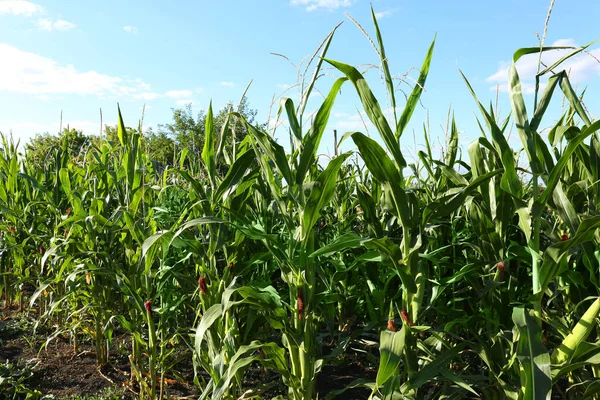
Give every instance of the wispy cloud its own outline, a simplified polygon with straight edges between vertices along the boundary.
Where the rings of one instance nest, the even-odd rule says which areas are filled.
[[[375,13],[375,17],[378,19],[382,19],[390,16],[394,13],[392,11],[386,10],[388,11],[383,11]]]
[[[159,93],[153,92],[144,92],[133,95],[134,99],[150,101],[162,97]]]
[[[179,106],[185,106],[189,104],[194,104],[195,102],[193,100],[189,99],[181,99],[174,102]]]
[[[39,5],[25,0],[2,0],[0,3],[0,15],[10,14],[14,15],[18,15],[30,17],[34,14],[42,12],[43,8]]]
[[[38,97],[42,96],[49,97],[60,95],[91,95],[103,97],[110,96],[131,99],[146,92],[150,92],[150,85],[139,79],[126,79],[101,73],[93,70],[79,71],[72,65],[65,65],[46,57],[34,53],[23,51],[7,44],[0,43],[0,59],[10,60],[10,63],[0,63],[0,91],[6,92],[30,94]]]
[[[367,115],[363,112],[356,112],[351,114],[346,112],[339,112],[335,111],[337,112],[333,112],[333,117],[338,120],[333,122],[333,128],[337,130],[342,133],[352,131],[356,131],[365,132],[375,128],[369,119]]]
[[[59,19],[54,21],[50,19],[41,19],[37,21],[37,25],[40,30],[49,32],[54,31],[67,31],[72,29],[76,27],[76,25],[70,22],[63,20]]]
[[[193,95],[193,91],[191,90],[186,89],[182,90],[171,90],[166,92],[165,95],[170,98],[176,99],[189,98]]]
[[[569,79],[574,86],[590,79],[595,76],[600,76],[600,49],[595,49],[585,53],[579,53],[560,65],[557,71],[566,70],[569,75]],[[518,73],[521,81],[522,90],[524,94],[532,94],[535,90],[535,76],[538,70],[538,62],[539,54],[531,54],[522,57],[516,64]],[[504,92],[508,92],[508,73],[511,63],[509,62],[501,62],[497,71],[492,75],[487,77],[486,81],[494,84],[489,90],[496,90],[497,86],[500,91]],[[548,66],[557,61],[572,50],[567,49],[544,52],[542,56],[542,63]],[[577,47],[575,41],[571,39],[560,39],[552,44],[552,46],[566,46]]]
[[[346,7],[350,7],[356,1],[352,0],[291,0],[290,3],[291,6],[300,6],[305,7],[306,11],[310,12],[321,8],[331,10],[335,10],[339,8]]]
[[[128,33],[136,35],[138,32],[138,28],[134,26],[128,25],[127,25],[123,27],[123,30]]]
[[[223,81],[225,82],[221,82],[220,85],[226,87],[234,87],[237,85],[233,82],[229,81]]]

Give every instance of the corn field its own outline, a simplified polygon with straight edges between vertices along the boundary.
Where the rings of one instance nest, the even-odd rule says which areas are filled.
[[[66,141],[40,164],[28,162],[18,145],[4,135],[0,147],[0,290],[6,306],[17,305],[36,317],[39,325],[52,327],[46,347],[59,335],[67,335],[75,349],[82,343],[93,342],[98,366],[110,363],[116,340],[126,341],[131,388],[139,399],[169,398],[168,379],[176,376],[182,356],[187,358],[202,399],[263,398],[261,388],[244,388],[244,375],[253,365],[276,375],[288,399],[345,398],[345,390],[362,388],[371,399],[503,399],[598,398],[600,391],[600,234],[600,121],[593,121],[560,64],[586,47],[572,48],[553,65],[541,65],[535,82],[547,82],[526,108],[516,62],[523,56],[557,49],[549,46],[517,49],[509,73],[510,116],[502,117],[479,101],[464,75],[465,89],[472,93],[482,135],[461,150],[457,122],[452,119],[442,154],[432,151],[429,130],[423,130],[424,149],[409,163],[400,142],[422,94],[434,54],[434,42],[427,51],[416,82],[401,109],[374,13],[373,17],[381,71],[387,92],[385,99],[377,99],[362,73],[355,67],[326,57],[335,29],[324,40],[315,57],[315,72],[303,82],[300,104],[283,98],[276,117],[285,123],[290,146],[283,148],[267,130],[249,124],[233,111],[219,132],[215,130],[211,106],[206,118],[206,139],[200,159],[183,150],[178,168],[162,170],[145,152],[141,125],[137,131],[127,130],[119,110],[117,141],[99,140],[75,158],[68,156]],[[355,147],[324,162],[316,155],[323,138],[331,142],[328,121],[341,87],[355,91],[376,133],[348,132],[339,141]],[[372,355],[376,370],[375,380],[360,376],[340,390],[319,394],[315,386],[324,367],[341,362],[352,348]],[[305,109],[323,68],[333,68],[338,77],[309,119]],[[545,115],[552,100],[566,102],[561,115]],[[225,141],[240,125],[249,132],[241,141]],[[517,132],[523,148],[512,148],[506,137],[509,130]],[[387,101],[395,112],[387,118],[381,105]]]

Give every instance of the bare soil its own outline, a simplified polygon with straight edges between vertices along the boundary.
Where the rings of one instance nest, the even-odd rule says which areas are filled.
[[[28,316],[13,309],[0,309],[0,362],[36,365],[33,378],[27,382],[27,386],[44,394],[54,395],[58,399],[69,398],[74,395],[98,395],[109,389],[115,389],[122,394],[122,399],[135,399],[137,388],[130,383],[130,369],[126,354],[112,352],[109,357],[110,363],[100,368],[96,365],[95,347],[89,343],[81,343],[76,354],[73,346],[66,337],[58,336],[40,351],[50,330],[34,336],[32,329],[35,314]],[[327,393],[342,389],[358,378],[375,379],[376,369],[368,366],[357,354],[345,356],[344,360],[324,366],[317,383],[320,398],[324,398]],[[260,389],[261,397],[268,399],[281,395],[286,399],[286,390],[276,372],[268,372],[258,365],[253,365],[246,374],[243,386],[248,389]],[[193,373],[190,356],[182,363],[175,366],[172,376],[167,379],[167,390],[172,399],[196,399],[200,393],[193,383]],[[368,399],[369,391],[365,389],[352,389],[344,392],[339,398],[348,399]]]

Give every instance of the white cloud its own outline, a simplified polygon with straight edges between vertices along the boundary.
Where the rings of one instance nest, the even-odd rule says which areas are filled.
[[[391,16],[394,13],[391,11],[381,11],[383,12],[379,12],[375,13],[375,17],[378,19],[380,19]]]
[[[333,129],[337,129],[339,134],[340,133],[359,131],[361,132],[370,131],[375,129],[368,117],[364,112],[351,114],[346,113],[342,112],[334,112],[334,117],[341,119],[333,123]]]
[[[127,25],[123,27],[123,30],[128,33],[134,34],[134,35],[138,33],[138,28],[134,26],[128,25]]]
[[[349,7],[355,2],[352,0],[291,0],[290,3],[291,6],[300,6],[305,7],[306,11],[309,12],[316,10],[320,8],[324,8],[330,10],[335,10],[342,7]]]
[[[54,31],[67,31],[73,29],[76,25],[70,22],[63,20],[57,20],[53,21],[49,19],[41,19],[37,21],[37,25],[40,30],[49,32]]]
[[[187,90],[171,90],[166,92],[165,95],[168,97],[175,99],[188,98],[192,96],[193,94],[192,90],[189,90],[185,89]]]
[[[363,124],[363,121],[359,119],[347,119],[349,120],[339,121],[334,124],[333,128],[338,130],[338,133],[353,132],[365,132],[372,129],[374,127],[367,118]],[[364,127],[366,123],[366,128]]]
[[[179,106],[185,106],[189,104],[194,104],[195,102],[193,100],[189,99],[181,99],[174,102]]]
[[[577,45],[575,41],[575,40],[568,38],[566,39],[559,39],[552,44],[552,46],[558,46],[556,47],[565,46],[576,47]]]
[[[143,92],[133,95],[134,100],[135,99],[144,100],[149,101],[154,100],[162,96],[158,93],[154,92]]]
[[[29,17],[36,13],[42,12],[43,8],[40,6],[31,2],[24,0],[4,0],[0,2],[0,15],[8,14],[17,15],[21,15]]]
[[[345,118],[350,117],[350,114],[343,112],[333,112],[332,114],[334,118]]]
[[[93,70],[85,71],[79,71],[72,65],[62,65],[52,59],[36,54],[20,50],[7,44],[0,43],[0,59],[10,60],[10,63],[0,63],[0,91],[6,92],[30,94],[37,97],[43,96],[71,94],[78,95],[113,96],[121,98],[131,98],[144,92],[149,92],[149,85],[139,79],[128,80],[115,76],[106,75]]]
[[[591,54],[580,53],[567,60],[556,69],[555,72],[566,70],[569,75],[569,80],[573,86],[586,81],[596,76],[600,76],[600,49],[595,49],[588,52]],[[522,88],[523,94],[531,94],[535,92],[535,76],[538,70],[538,62],[539,54],[532,54],[521,57],[516,65]],[[495,84],[489,90],[496,90],[497,84],[500,91],[504,92],[508,92],[508,73],[511,63],[509,62],[501,62],[497,71],[486,79],[487,82]],[[565,55],[572,51],[572,49],[566,49],[564,50],[559,50],[544,52],[542,56],[542,62],[548,67]],[[552,46],[576,46],[575,40],[569,39],[560,39],[552,44]],[[540,83],[540,91],[544,89],[545,83]]]
[[[226,87],[234,87],[237,85],[233,82],[229,81],[223,81],[225,82],[221,82],[220,85]]]

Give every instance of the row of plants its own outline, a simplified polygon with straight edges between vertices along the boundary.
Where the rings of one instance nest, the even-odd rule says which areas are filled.
[[[321,370],[352,348],[379,347],[379,368],[374,382],[360,377],[346,388],[365,387],[374,399],[475,397],[520,399],[565,398],[595,398],[600,391],[599,281],[600,173],[600,121],[593,122],[560,63],[587,48],[561,48],[569,53],[553,65],[540,67],[535,80],[548,79],[528,113],[515,63],[523,56],[558,49],[539,46],[516,51],[509,73],[511,116],[503,118],[481,103],[464,77],[480,113],[481,136],[462,151],[456,121],[451,120],[443,153],[433,152],[425,125],[423,150],[411,164],[399,144],[425,87],[435,44],[429,47],[417,80],[401,112],[378,24],[373,12],[377,53],[392,115],[387,117],[362,73],[353,66],[326,58],[337,27],[327,36],[313,57],[314,73],[299,83],[303,93],[298,105],[288,98],[282,100],[276,118],[286,122],[290,143],[286,150],[269,131],[246,122],[240,113],[229,113],[219,132],[215,130],[211,105],[206,115],[205,140],[200,159],[182,151],[178,168],[161,170],[144,149],[142,129],[128,130],[118,114],[117,140],[96,142],[82,157],[70,158],[66,139],[40,167],[19,153],[18,146],[4,136],[0,156],[0,264],[2,296],[8,304],[18,303],[25,284],[36,288],[28,303],[40,314],[40,323],[58,327],[52,336],[68,333],[75,348],[84,340],[94,341],[98,365],[108,364],[116,336],[129,341],[131,378],[141,398],[167,398],[166,378],[173,376],[183,358],[190,356],[201,398],[228,399],[261,395],[262,388],[244,388],[244,374],[253,364],[278,373],[290,399],[343,396],[343,391],[318,394],[315,384]],[[325,165],[316,156],[339,91],[352,85],[378,135],[375,140],[360,132],[347,132],[341,142],[352,141],[357,151],[338,154]],[[340,73],[315,112],[306,114],[307,103],[326,64]],[[545,116],[552,99],[562,95],[569,104],[561,115]],[[506,137],[514,125],[524,149],[512,149]],[[240,124],[248,131],[243,139],[232,141]],[[541,128],[548,119],[553,126],[544,135]]]

